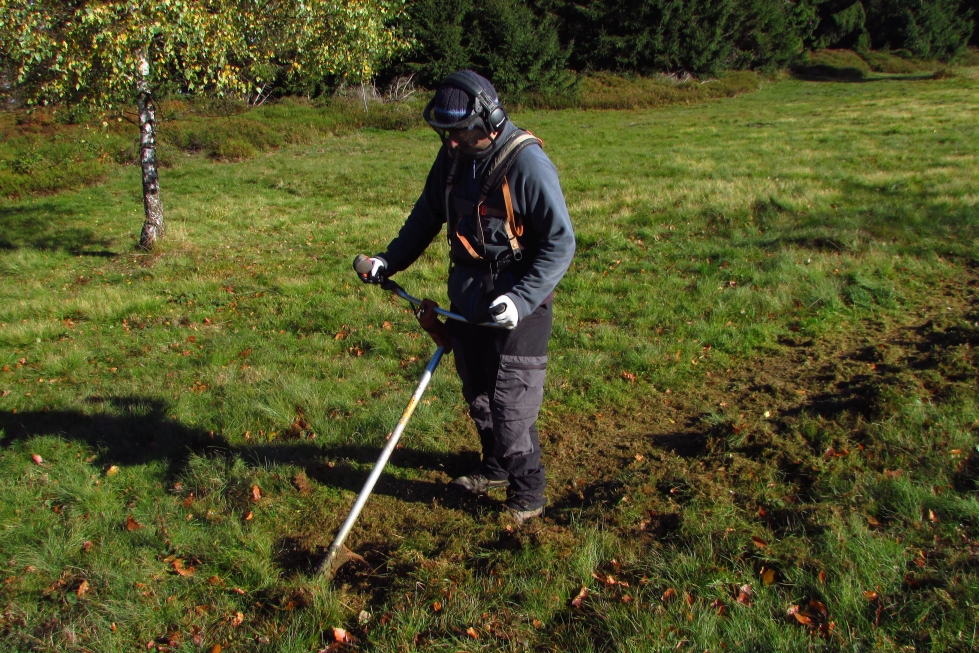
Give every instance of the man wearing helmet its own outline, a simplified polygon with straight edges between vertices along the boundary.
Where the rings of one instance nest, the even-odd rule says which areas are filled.
[[[553,290],[568,269],[575,250],[575,238],[556,170],[542,148],[539,140],[511,123],[490,81],[471,71],[460,71],[445,78],[423,115],[443,141],[422,193],[400,231],[384,252],[372,258],[372,273],[361,275],[364,282],[377,283],[411,265],[446,225],[451,261],[447,288],[452,310],[465,316],[470,324],[455,322],[439,326],[451,342],[469,411],[480,437],[483,460],[477,469],[452,481],[451,487],[480,495],[495,487],[508,487],[506,509],[518,523],[544,514],[545,475],[535,423],[542,403],[548,343],[551,331]],[[419,318],[430,323],[436,319],[431,308]],[[503,328],[477,326],[491,320]]]

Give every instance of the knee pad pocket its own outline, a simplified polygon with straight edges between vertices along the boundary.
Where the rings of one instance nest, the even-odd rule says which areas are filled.
[[[529,419],[536,420],[543,398],[543,391],[546,375],[547,356],[524,356],[502,355],[500,361],[492,405],[494,421],[520,421]]]

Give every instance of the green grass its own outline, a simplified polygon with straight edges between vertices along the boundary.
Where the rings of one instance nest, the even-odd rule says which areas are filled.
[[[242,161],[283,146],[314,143],[327,135],[339,135],[363,128],[400,131],[425,125],[420,116],[425,103],[424,91],[397,103],[373,98],[366,105],[354,94],[312,101],[290,97],[276,103],[253,108],[237,102],[200,99],[194,102],[178,99],[163,100],[158,103],[158,162],[162,168],[173,167],[189,155],[227,162]],[[36,109],[16,112],[0,112],[0,197],[15,198],[79,188],[99,183],[118,165],[133,165],[138,159],[138,130],[134,112],[94,117],[79,110]],[[529,98],[526,106],[540,108],[646,108],[733,96],[758,89],[759,77],[751,71],[736,71],[711,80],[682,82],[666,77],[628,79],[606,73],[585,77],[583,93],[565,97]]]
[[[176,157],[160,182],[170,232],[152,255],[134,250],[142,215],[137,169],[107,165],[104,185],[0,203],[0,433],[2,647],[6,650],[230,650],[315,651],[332,643],[334,626],[358,637],[357,650],[766,651],[810,650],[967,651],[977,649],[979,517],[976,265],[979,259],[977,83],[974,69],[947,79],[858,83],[777,81],[738,98],[642,111],[524,111],[516,121],[540,136],[560,171],[580,249],[559,291],[542,435],[551,504],[546,521],[517,530],[497,515],[497,498],[469,503],[445,495],[442,484],[475,462],[476,437],[466,419],[450,360],[440,370],[348,543],[371,567],[345,566],[333,585],[314,579],[311,569],[338,527],[433,349],[404,305],[354,279],[352,255],[381,250],[411,208],[439,143],[429,129],[332,131],[314,108],[276,105],[261,120],[284,139],[236,164],[201,155]],[[445,245],[440,240],[399,280],[410,292],[444,301]],[[811,628],[787,613],[798,605]]]
[[[164,169],[177,164],[188,154],[202,155],[215,160],[230,161],[244,160],[288,144],[308,144],[327,135],[340,134],[367,127],[402,131],[419,123],[418,116],[423,106],[418,100],[399,102],[370,102],[366,108],[355,98],[338,97],[315,103],[296,98],[289,98],[279,103],[252,108],[236,102],[165,100],[158,102],[158,161]],[[138,159],[139,132],[134,111],[95,119],[79,112],[35,109],[30,111],[0,112],[0,196],[11,198],[76,188],[99,182],[117,165],[133,165]]]
[[[880,51],[870,51],[858,53],[850,50],[823,49],[805,53],[793,67],[794,74],[807,79],[844,80],[855,81],[877,79],[885,79],[927,77],[931,75],[942,76],[948,74],[947,67],[936,61],[926,61],[913,59],[907,51],[890,52]],[[974,66],[974,52],[970,50],[962,54],[963,65]]]

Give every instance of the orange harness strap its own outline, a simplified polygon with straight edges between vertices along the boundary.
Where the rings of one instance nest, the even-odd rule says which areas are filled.
[[[503,195],[506,209],[507,219],[505,225],[505,229],[514,258],[518,261],[522,256],[522,248],[517,238],[523,234],[523,225],[516,223],[511,193],[507,177],[504,176],[501,190]]]

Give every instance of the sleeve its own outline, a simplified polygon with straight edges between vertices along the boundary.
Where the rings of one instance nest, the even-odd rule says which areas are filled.
[[[524,216],[525,224],[537,242],[528,247],[532,260],[526,273],[508,294],[512,297],[518,309],[520,318],[524,318],[535,310],[553,291],[570,266],[576,247],[575,236],[556,168],[540,147],[530,147],[521,152],[514,165],[512,189],[516,210]]]
[[[445,158],[441,150],[428,174],[425,186],[421,194],[398,234],[389,244],[386,251],[377,255],[387,263],[388,273],[393,274],[409,267],[424,251],[441,230],[442,226],[445,222],[444,191],[445,176],[442,163]]]

